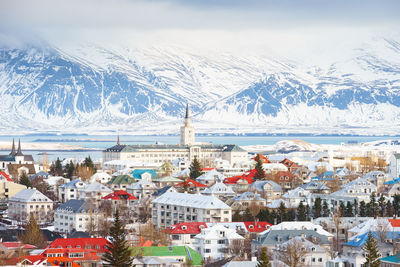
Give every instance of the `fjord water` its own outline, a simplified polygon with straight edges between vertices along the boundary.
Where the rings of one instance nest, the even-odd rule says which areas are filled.
[[[67,145],[77,145],[82,147],[82,150],[70,151],[47,151],[49,160],[53,160],[59,157],[60,159],[67,158],[83,158],[89,155],[95,160],[101,160],[101,151],[116,144],[117,139],[117,135],[76,135],[34,134],[31,135],[13,136],[0,136],[0,141],[5,142],[10,140],[10,146],[12,138],[21,139],[22,147],[24,142],[29,143],[59,143]],[[309,135],[291,135],[257,136],[244,135],[236,136],[224,136],[209,135],[205,136],[196,136],[196,141],[217,144],[236,144],[241,146],[254,145],[271,145],[283,140],[302,140],[306,142],[318,144],[338,144],[352,142],[362,143],[379,140],[396,139],[400,139],[400,136],[352,136],[348,135],[344,136],[322,135],[315,136]],[[179,135],[151,135],[145,136],[121,135],[120,140],[121,144],[153,144],[157,143],[164,144],[175,144],[179,143]],[[34,156],[35,160],[40,161],[42,157],[41,154],[44,150],[40,151],[30,151],[22,150]]]

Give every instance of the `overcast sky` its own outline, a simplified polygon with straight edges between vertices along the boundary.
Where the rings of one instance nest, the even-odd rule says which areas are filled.
[[[0,37],[2,41],[13,45],[15,41],[28,41],[39,40],[65,42],[83,42],[89,40],[96,40],[102,42],[122,42],[127,39],[155,41],[156,38],[176,42],[189,42],[197,43],[202,39],[226,44],[243,42],[262,43],[276,41],[280,44],[287,43],[307,43],[310,38],[319,38],[339,35],[343,39],[356,39],[367,34],[375,34],[398,33],[400,26],[400,1],[396,0],[303,0],[222,0],[187,0],[163,1],[149,0],[143,1],[125,0],[0,0]]]

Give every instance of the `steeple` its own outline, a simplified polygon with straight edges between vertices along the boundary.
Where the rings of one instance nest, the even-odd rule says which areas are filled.
[[[120,145],[120,138],[118,134],[117,139],[117,145]]]
[[[13,156],[16,154],[15,148],[15,144],[14,139],[13,137],[12,148],[10,155]]]
[[[16,155],[17,156],[23,156],[22,149],[21,151],[21,147],[20,138],[18,144],[18,149]]]
[[[185,119],[188,119],[189,117],[189,106],[187,102],[186,106],[186,110]]]

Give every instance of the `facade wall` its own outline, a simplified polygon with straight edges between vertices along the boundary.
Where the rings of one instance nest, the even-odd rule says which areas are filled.
[[[50,215],[53,210],[53,202],[21,202],[9,201],[9,207],[8,209],[10,218],[20,222],[24,223],[29,221],[30,214],[33,213],[36,219],[39,224],[45,223],[51,221]]]

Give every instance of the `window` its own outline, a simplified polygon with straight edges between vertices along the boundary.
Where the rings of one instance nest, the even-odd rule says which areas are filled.
[[[211,253],[211,249],[205,249],[204,252],[207,253]]]
[[[205,240],[205,244],[211,244],[211,240]]]
[[[218,244],[225,244],[226,243],[225,240],[218,240]]]

